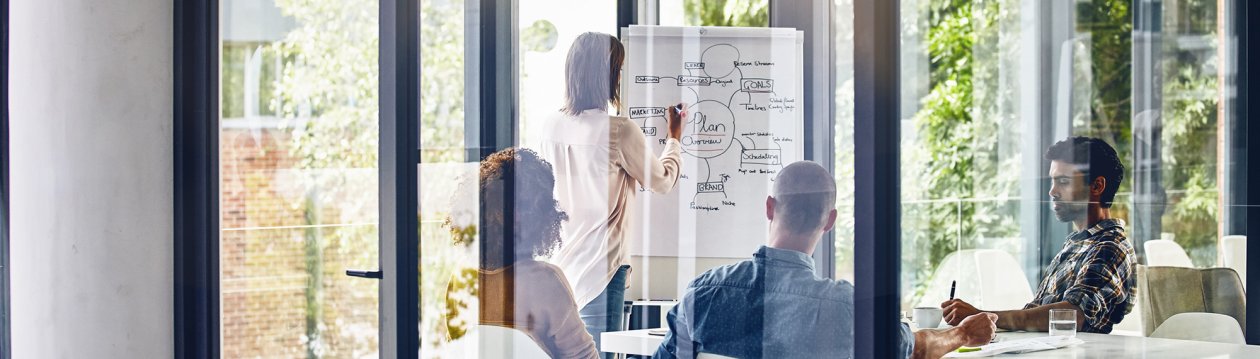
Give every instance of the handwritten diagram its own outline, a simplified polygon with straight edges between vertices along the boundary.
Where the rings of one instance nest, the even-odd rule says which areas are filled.
[[[680,63],[678,74],[633,75],[633,84],[651,88],[669,86],[680,88],[694,100],[684,105],[689,117],[680,140],[683,153],[697,160],[699,169],[703,169],[693,181],[691,209],[714,212],[737,204],[729,199],[727,184],[737,177],[752,175],[773,175],[784,166],[784,143],[796,142],[792,135],[778,136],[763,123],[772,119],[797,118],[798,107],[795,88],[780,94],[774,78],[769,78],[777,64],[770,60],[747,58],[734,44],[718,43],[706,47],[697,59]],[[664,144],[667,107],[630,107],[629,117],[640,124],[645,135]],[[736,159],[736,166],[725,167],[716,162]]]
[[[640,126],[654,152],[659,154],[667,142],[668,127],[666,117],[667,107],[682,103],[688,116],[681,135],[682,166],[680,180],[669,193],[639,193],[633,205],[629,232],[632,254],[654,256],[745,258],[764,242],[766,227],[764,204],[776,174],[785,166],[802,158],[804,117],[802,57],[803,34],[795,29],[632,26],[622,31],[628,58],[621,78],[625,115]]]

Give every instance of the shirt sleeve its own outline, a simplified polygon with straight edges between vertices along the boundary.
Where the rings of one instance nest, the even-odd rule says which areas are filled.
[[[915,338],[907,323],[902,322],[900,330],[901,334],[901,342],[899,346],[902,351],[901,357],[904,358],[909,359],[913,354],[915,342]]]
[[[1129,299],[1129,293],[1125,288],[1125,283],[1129,273],[1129,268],[1126,264],[1128,260],[1126,253],[1115,243],[1097,244],[1096,251],[1082,263],[1075,283],[1064,293],[1064,300],[1080,308],[1085,319],[1086,326],[1093,328],[1102,328],[1111,324],[1111,313],[1116,309],[1124,310],[1123,306]]]
[[[694,342],[692,341],[691,330],[690,326],[686,317],[686,310],[679,310],[685,306],[686,298],[670,310],[666,317],[666,323],[669,330],[661,345],[653,356],[653,359],[695,358]]]
[[[614,148],[614,158],[627,173],[645,188],[656,193],[666,193],[674,187],[680,175],[681,161],[681,144],[673,138],[667,140],[661,154],[657,157],[653,157],[648,153],[649,149],[646,138],[642,131],[632,123],[617,121],[610,127],[616,132],[612,134],[618,142]]]
[[[558,358],[586,359],[599,357],[594,340],[587,331],[584,323],[580,318],[572,293],[563,277],[558,273],[553,273],[555,279],[560,285],[556,292],[561,293],[567,300],[568,305],[554,306],[558,308],[563,308],[552,325],[549,335],[553,339],[554,355]]]

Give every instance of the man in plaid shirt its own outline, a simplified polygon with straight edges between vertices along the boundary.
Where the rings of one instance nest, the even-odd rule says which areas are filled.
[[[1137,259],[1132,244],[1124,234],[1124,221],[1110,217],[1109,210],[1124,174],[1124,167],[1113,148],[1102,140],[1085,137],[1072,137],[1052,145],[1044,155],[1051,163],[1049,174],[1052,181],[1050,195],[1056,217],[1063,222],[1072,222],[1077,230],[1068,237],[1062,249],[1051,262],[1048,275],[1040,284],[1034,299],[1021,310],[983,311],[957,298],[942,304],[945,320],[952,325],[975,313],[990,312],[998,315],[997,327],[1011,330],[1048,331],[1048,314],[1051,309],[1072,309],[1077,311],[1077,325],[1083,333],[1110,333],[1114,324],[1120,322],[1129,310],[1136,290],[1135,268]]]

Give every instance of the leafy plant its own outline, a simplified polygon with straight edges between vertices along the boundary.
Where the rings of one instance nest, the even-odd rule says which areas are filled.
[[[723,26],[746,27],[765,27],[769,25],[769,1],[765,0],[684,0],[685,23],[690,26]]]

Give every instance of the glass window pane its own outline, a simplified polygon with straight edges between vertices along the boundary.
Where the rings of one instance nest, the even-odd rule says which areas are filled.
[[[1025,0],[968,1],[902,0],[902,13],[902,307],[906,310],[920,306],[937,306],[949,298],[951,283],[957,281],[956,297],[985,310],[1014,310],[1066,301],[1077,306],[1086,321],[1080,331],[1140,335],[1155,329],[1139,326],[1144,310],[1136,303],[1136,264],[1206,268],[1224,265],[1223,238],[1243,231],[1238,216],[1242,175],[1234,158],[1246,149],[1231,132],[1238,124],[1231,112],[1233,39],[1224,23],[1233,17],[1215,1],[1109,1],[1048,2]],[[1070,290],[1088,293],[1117,292],[1094,304],[1065,294]],[[1076,276],[1076,270],[1087,264],[1107,269],[1108,277]],[[1079,287],[1090,281],[1110,281],[1100,289]]]
[[[830,334],[851,332],[851,305],[829,305],[852,297],[827,298],[786,292],[765,297],[785,304],[760,307],[746,301],[727,308],[715,298],[698,298],[688,284],[734,271],[752,286],[797,279],[803,288],[824,297],[852,290],[851,283],[820,280],[812,254],[818,236],[798,235],[765,249],[771,221],[764,212],[767,195],[805,210],[801,233],[815,233],[835,204],[826,194],[837,178],[824,169],[799,175],[803,184],[776,194],[774,178],[804,156],[803,34],[791,29],[768,29],[768,1],[696,1],[689,6],[696,27],[671,27],[616,29],[616,3],[523,0],[518,4],[519,146],[478,161],[421,163],[421,290],[422,304],[422,357],[468,357],[593,356],[597,351],[651,356],[657,349],[690,351],[680,329],[705,321],[679,318],[703,315],[695,306],[713,304],[711,313],[745,313],[738,316],[714,316],[709,327],[686,331],[699,335],[728,335],[748,344],[705,349],[713,353],[739,357],[771,357],[796,349],[787,340],[818,335],[805,350],[822,355],[851,350],[851,341]],[[796,319],[798,308],[824,306],[828,308],[814,318],[837,328],[785,336],[779,328]],[[670,109],[680,102],[687,118],[671,133]],[[460,57],[464,52],[430,49],[437,44],[425,44],[433,57]],[[775,278],[760,277],[754,266],[775,266]],[[718,290],[730,298],[751,298],[745,290]],[[424,97],[455,95],[434,87]],[[613,337],[623,337],[649,345],[624,345]],[[439,136],[422,131],[422,144]],[[517,337],[510,347],[497,340]],[[781,224],[795,213],[778,215]],[[720,334],[735,325],[744,330]],[[422,127],[435,125],[422,116]],[[852,213],[850,193],[844,200]]]
[[[854,218],[855,213],[854,196],[855,159],[854,154],[854,48],[853,43],[854,29],[853,0],[835,0],[834,30],[835,72],[835,87],[834,142],[834,175],[836,179],[837,195],[836,208],[838,213],[835,228],[833,232],[835,239],[835,279],[852,282],[854,278]]]
[[[565,93],[565,79],[564,66],[567,54],[574,39],[585,32],[596,32],[617,35],[616,1],[553,0],[520,0],[518,5],[519,39],[519,96],[520,116],[518,129],[522,143],[527,143],[537,136],[536,130],[541,120],[555,113]],[[559,14],[554,9],[572,9]]]
[[[420,358],[477,357],[476,353],[462,353],[449,348],[448,341],[460,338],[464,332],[476,325],[477,313],[476,292],[477,250],[467,236],[476,236],[478,207],[478,199],[475,189],[478,162],[465,156],[476,156],[476,143],[465,144],[466,123],[478,120],[466,117],[466,110],[476,106],[477,93],[468,93],[467,72],[477,67],[476,58],[468,56],[467,45],[476,41],[467,36],[468,20],[467,2],[462,0],[420,1],[421,51],[421,97],[420,132],[421,162],[418,166],[420,195],[419,202],[420,274]],[[459,186],[467,183],[475,187],[471,190]],[[471,192],[471,197],[460,195]]]
[[[467,64],[465,42],[465,0],[427,0],[420,2],[421,52],[421,129],[420,140],[422,163],[463,161],[465,156],[465,112],[469,95],[466,90],[466,67],[475,64]]]
[[[671,26],[723,26],[746,27],[769,27],[769,0],[659,0],[659,7],[660,25]]]
[[[226,357],[373,357],[378,351],[378,282],[344,276],[345,269],[373,269],[378,265],[377,212],[377,107],[378,51],[377,2],[364,0],[262,1],[229,0],[221,3],[221,80],[220,155],[220,262],[222,354]]]

